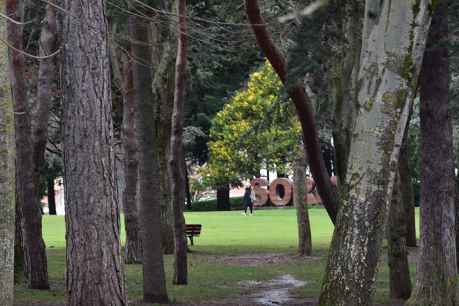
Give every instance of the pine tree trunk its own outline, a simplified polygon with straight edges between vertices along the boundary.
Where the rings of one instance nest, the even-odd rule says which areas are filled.
[[[12,88],[15,114],[16,144],[17,160],[16,164],[17,168],[18,199],[22,208],[23,219],[25,269],[29,288],[34,289],[49,289],[47,266],[47,262],[45,245],[42,235],[42,218],[39,200],[35,178],[35,166],[33,158],[34,154],[32,134],[31,119],[27,99],[24,69],[25,62],[24,55],[19,52],[14,50],[10,50],[10,79]],[[23,50],[23,37],[22,28],[18,25],[8,22],[8,41],[17,49]],[[7,0],[7,15],[16,20],[20,20],[19,15],[19,8],[17,0]]]
[[[185,232],[185,221],[183,213],[185,205],[185,193],[186,185],[185,174],[183,164],[184,157],[183,140],[184,109],[185,103],[186,76],[187,54],[187,17],[186,0],[178,0],[177,5],[177,11],[179,16],[178,31],[178,42],[175,77],[174,105],[172,118],[171,149],[171,155],[169,163],[170,167],[171,186],[174,215],[175,253],[174,268],[174,284],[183,285],[187,284],[187,242]]]
[[[418,260],[416,286],[412,297],[406,305],[452,306],[458,304],[457,295],[457,278],[454,197],[455,193],[454,180],[454,161],[451,117],[449,107],[449,61],[448,48],[446,43],[448,39],[448,4],[444,1],[439,1],[436,6],[420,79],[421,153],[421,237],[420,244],[421,248]]]
[[[312,252],[312,244],[311,231],[307,204],[305,200],[306,196],[306,163],[304,151],[303,146],[301,146],[300,155],[295,162],[294,175],[293,200],[296,208],[298,229],[298,251],[299,255],[304,256],[311,256]]]
[[[54,179],[53,177],[49,177],[47,180],[47,193],[48,199],[49,215],[56,215],[56,209],[55,194],[54,183]]]
[[[150,26],[148,21],[131,15],[129,19],[129,34],[132,39],[131,48],[134,58],[138,59],[133,66],[133,79],[137,113],[136,128],[138,129],[139,163],[139,196],[140,208],[139,212],[143,253],[143,301],[150,303],[167,303],[168,301],[163,260],[163,255],[161,249],[161,238],[160,231],[161,227],[160,210],[160,184],[158,176],[159,166],[158,162],[157,133],[157,128],[152,118],[156,117],[157,101],[153,101],[152,90],[151,51],[149,38]],[[140,58],[142,62],[138,62]]]
[[[405,140],[400,150],[399,165],[400,193],[402,206],[404,207],[405,220],[407,228],[406,244],[410,247],[416,247],[417,245],[416,233],[415,214],[415,203],[413,187],[409,164],[409,159],[406,142]]]
[[[0,119],[0,223],[0,305],[9,306],[13,306],[14,296],[14,267],[15,223],[15,155],[14,132],[14,118],[12,100],[8,77],[8,48],[3,44],[0,48]],[[4,19],[0,21],[0,35],[5,36],[8,22]],[[1,11],[5,12],[5,2],[1,0]]]
[[[319,302],[323,306],[371,305],[376,271],[380,255],[390,203],[399,154],[411,106],[407,101],[413,101],[415,94],[415,87],[420,68],[425,45],[427,31],[430,24],[429,0],[421,0],[418,7],[406,1],[389,1],[369,0],[365,9],[365,21],[363,31],[362,50],[360,62],[358,103],[360,107],[354,128],[346,179],[346,188],[350,190],[342,200],[332,242]]]
[[[115,192],[112,115],[111,84],[108,43],[108,33],[103,0],[84,0],[78,1],[66,0],[63,33],[64,41],[64,146],[66,234],[67,265],[66,274],[67,305],[72,306],[80,305],[93,306],[109,305],[114,306],[127,305],[120,242],[120,229],[119,210]]]
[[[123,203],[126,237],[124,259],[126,264],[142,263],[142,247],[139,230],[139,220],[137,202],[138,160],[135,123],[136,117],[136,104],[133,85],[133,74],[132,67],[133,61],[123,56],[122,64],[122,74],[123,114],[123,123],[122,138],[124,154],[124,164],[125,188],[123,194]]]
[[[404,207],[401,201],[401,190],[398,177],[397,176],[394,186],[390,209],[387,228],[388,234],[388,262],[390,270],[389,281],[390,279],[390,298],[399,300],[400,299],[405,300],[409,298],[411,293],[412,287],[409,270],[407,246],[406,242],[407,232],[407,228],[406,217]]]

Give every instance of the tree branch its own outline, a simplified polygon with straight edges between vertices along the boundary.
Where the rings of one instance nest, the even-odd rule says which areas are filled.
[[[300,79],[292,86],[287,86],[286,60],[281,52],[274,43],[261,14],[257,0],[246,0],[246,12],[256,37],[257,42],[260,47],[283,83],[290,97],[293,101],[302,127],[303,137],[311,170],[312,175],[317,185],[318,190],[331,221],[335,224],[336,220],[338,205],[338,195],[331,183],[325,165],[321,151],[319,139],[315,121],[314,113],[310,98],[306,93],[303,83]]]

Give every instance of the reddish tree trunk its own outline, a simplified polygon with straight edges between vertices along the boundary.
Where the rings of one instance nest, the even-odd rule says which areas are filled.
[[[407,304],[412,305],[450,306],[457,305],[457,276],[454,198],[455,194],[454,177],[454,162],[452,124],[450,112],[449,95],[450,76],[449,71],[449,58],[447,45],[448,37],[448,3],[440,0],[435,7],[420,79],[420,91],[421,147],[421,201],[420,205],[421,217],[421,233],[420,242],[421,248],[417,266],[416,287],[411,298]]]
[[[67,13],[64,18],[63,36],[65,40],[64,45],[64,155],[65,177],[66,242],[67,262],[66,275],[67,305],[72,306],[80,305],[91,306],[127,306],[120,243],[120,231],[119,208],[116,200],[114,175],[115,163],[113,149],[112,101],[108,41],[108,31],[105,16],[104,0],[83,0],[77,1],[67,0],[65,6]]]

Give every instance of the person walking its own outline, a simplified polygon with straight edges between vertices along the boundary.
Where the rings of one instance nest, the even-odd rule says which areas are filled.
[[[250,213],[252,216],[253,212],[253,197],[254,193],[251,187],[249,186],[248,186],[245,188],[245,192],[243,198],[244,213],[243,214],[247,216],[247,210],[248,208],[250,209]]]

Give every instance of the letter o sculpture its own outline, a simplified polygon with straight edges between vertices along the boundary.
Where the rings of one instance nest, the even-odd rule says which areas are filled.
[[[275,205],[278,206],[283,206],[289,203],[292,197],[292,183],[289,179],[285,178],[278,178],[271,183],[269,193],[271,202]],[[278,194],[277,190],[279,186],[283,186],[282,187],[284,191],[284,196],[282,197]]]
[[[258,187],[254,187],[254,191],[256,196],[256,199],[253,204],[255,205],[253,206],[263,206],[267,203],[268,199],[268,194],[267,190],[261,187],[257,186]]]

